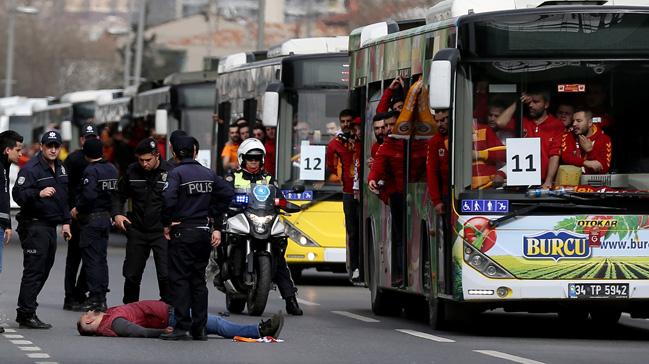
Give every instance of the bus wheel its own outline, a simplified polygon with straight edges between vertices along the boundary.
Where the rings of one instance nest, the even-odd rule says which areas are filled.
[[[558,312],[558,316],[561,321],[571,324],[576,323],[582,323],[588,320],[588,311],[576,309],[563,309]]]
[[[592,319],[595,323],[603,325],[615,325],[620,320],[621,316],[621,311],[611,310],[593,310],[589,313]]]
[[[432,329],[438,330],[443,329],[447,326],[445,308],[445,302],[438,298],[434,298],[432,297],[428,299],[428,322]]]

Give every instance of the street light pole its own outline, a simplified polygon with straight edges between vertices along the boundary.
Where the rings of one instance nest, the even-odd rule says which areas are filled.
[[[257,50],[264,50],[265,32],[265,10],[266,4],[265,0],[259,0],[258,3],[258,31],[257,46]]]
[[[146,0],[139,0],[139,16],[137,34],[136,53],[136,57],[134,77],[134,82],[136,86],[140,84],[143,54],[143,38],[145,18],[146,6]]]
[[[9,0],[8,5],[7,12],[8,22],[7,45],[6,63],[5,82],[5,97],[10,97],[12,93],[13,77],[13,60],[14,42],[15,20],[15,0]]]
[[[132,59],[131,44],[131,37],[132,31],[131,31],[133,8],[133,0],[128,0],[128,30],[126,36],[126,46],[124,55],[125,57],[123,75],[123,88],[125,89],[130,86],[130,72]]]

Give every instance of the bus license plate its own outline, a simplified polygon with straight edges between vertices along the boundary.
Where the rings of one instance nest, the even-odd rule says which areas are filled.
[[[569,283],[569,298],[629,298],[629,284],[624,284],[586,283]]]

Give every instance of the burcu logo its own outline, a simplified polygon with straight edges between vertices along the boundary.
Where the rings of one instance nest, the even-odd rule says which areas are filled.
[[[536,235],[523,237],[523,254],[526,258],[535,259],[553,259],[557,261],[561,259],[585,259],[591,256],[591,248],[588,243],[588,236],[583,234],[577,234],[565,231],[557,232],[546,232]]]

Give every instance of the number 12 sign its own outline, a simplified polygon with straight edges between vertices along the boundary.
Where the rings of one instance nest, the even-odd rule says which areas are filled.
[[[300,180],[325,181],[325,166],[326,146],[310,145],[308,141],[302,141],[300,151]]]
[[[506,154],[507,162],[506,166],[507,172],[507,185],[514,186],[541,185],[541,165],[540,138],[507,138]]]

